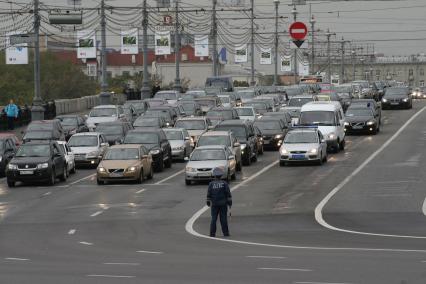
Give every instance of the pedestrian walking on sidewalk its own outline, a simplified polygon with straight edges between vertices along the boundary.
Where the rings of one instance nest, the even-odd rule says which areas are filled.
[[[17,106],[15,105],[13,100],[11,99],[9,104],[5,107],[4,112],[6,113],[8,125],[8,129],[10,130],[14,130],[14,123],[15,119],[17,119],[19,112],[19,110]]]
[[[210,237],[215,237],[216,233],[216,225],[218,217],[219,216],[220,221],[223,234],[226,237],[230,236],[229,232],[227,215],[228,211],[228,205],[230,209],[232,205],[232,197],[230,189],[228,183],[220,179],[224,176],[224,171],[220,168],[215,168],[213,171],[214,180],[209,183],[207,195],[207,206],[211,207],[211,214]]]

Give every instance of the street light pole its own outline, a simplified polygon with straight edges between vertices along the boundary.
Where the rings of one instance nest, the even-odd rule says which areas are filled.
[[[255,81],[255,75],[254,56],[254,15],[254,0],[251,0],[251,80],[250,84],[251,86],[255,86],[256,82]]]
[[[273,84],[274,86],[278,85],[278,39],[279,41],[278,34],[278,23],[279,7],[280,1],[278,0],[274,0],[275,8],[275,34],[274,59],[274,80]]]
[[[331,54],[330,41],[330,37],[333,35],[335,35],[335,33],[331,33],[328,29],[326,34],[327,38],[327,47],[328,65],[328,82],[331,83]]]
[[[40,44],[39,46],[40,40],[39,33],[40,27],[39,4],[39,0],[34,0],[34,32],[35,36],[34,51],[34,92],[33,105],[31,109],[31,115],[32,121],[40,120],[44,120],[44,109],[42,105],[41,91],[40,82]]]
[[[313,15],[312,15],[310,20],[311,28],[311,74],[315,74],[315,56],[314,39],[315,25],[316,21]]]
[[[298,70],[298,57],[297,59],[298,54],[298,50],[296,47],[294,50],[294,66],[293,71],[294,69],[294,84],[298,83],[297,82]],[[298,12],[297,11],[295,3],[291,12],[293,15],[294,22],[298,21],[297,20],[297,16]]]
[[[175,28],[175,54],[176,74],[174,88],[175,90],[180,92],[182,88],[181,86],[180,73],[180,45],[179,16],[179,1],[175,0]]]
[[[352,50],[351,52],[352,56],[353,70],[353,81],[355,81],[356,80],[355,75],[356,68],[355,65],[356,54],[355,50]]]
[[[102,72],[101,83],[101,89],[103,93],[106,93],[108,89],[107,74],[107,66],[106,45],[106,25],[105,4],[105,0],[102,0],[101,3],[101,68]]]
[[[141,92],[142,96],[142,99],[146,99],[151,97],[151,92],[149,84],[148,73],[148,21],[147,4],[147,0],[143,0],[143,18],[142,22],[143,32],[143,44],[142,42],[143,50],[143,79]]]
[[[213,51],[212,55],[213,63],[213,76],[218,76],[218,62],[217,43],[217,25],[216,10],[217,0],[213,0],[212,17],[212,35],[211,33],[212,39],[212,45]]]
[[[343,37],[342,36],[341,47],[341,64],[340,81],[341,83],[345,83],[344,77],[345,77],[344,61],[345,53],[345,42]]]

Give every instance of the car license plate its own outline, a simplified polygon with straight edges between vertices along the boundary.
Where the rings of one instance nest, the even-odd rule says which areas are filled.
[[[356,125],[358,126],[352,126],[353,129],[363,129],[363,126],[362,126]]]
[[[292,158],[296,160],[304,160],[305,159],[305,155],[292,155]]]
[[[198,173],[198,176],[203,177],[210,177],[211,175],[211,173],[209,172],[205,172],[207,173]]]
[[[399,105],[399,102],[392,102],[391,105]]]
[[[112,173],[111,172],[110,177],[114,178],[115,177],[121,177],[124,175],[121,173]]]
[[[20,175],[33,175],[34,173],[34,171],[20,171]]]
[[[263,143],[265,145],[270,144],[270,141],[268,140],[264,140]]]

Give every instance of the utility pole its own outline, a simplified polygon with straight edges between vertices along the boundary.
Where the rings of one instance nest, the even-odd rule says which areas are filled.
[[[335,35],[335,33],[331,33],[328,29],[326,34],[327,38],[327,47],[328,65],[328,83],[331,83],[331,58],[330,37],[333,35]]]
[[[353,49],[351,52],[352,56],[353,72],[353,81],[355,81],[356,80],[355,75],[356,68],[355,63],[356,55],[356,51]]]
[[[278,0],[274,0],[275,8],[275,34],[274,59],[274,79],[273,84],[274,86],[278,85],[278,43],[279,39],[278,34],[278,23],[279,7],[280,1]]]
[[[345,75],[344,63],[345,55],[345,42],[343,37],[342,36],[341,47],[341,64],[340,81],[341,83],[345,83],[345,79],[344,81]]]
[[[35,37],[34,50],[34,92],[33,105],[31,109],[31,113],[32,121],[40,120],[44,120],[44,109],[42,105],[41,91],[40,84],[40,44],[39,46],[40,40],[39,32],[40,28],[39,3],[39,0],[34,0],[34,33]]]
[[[143,32],[143,44],[142,42],[143,48],[143,78],[142,87],[141,91],[142,99],[146,99],[151,97],[151,92],[149,84],[148,73],[148,21],[147,4],[147,0],[143,0],[143,18],[142,22]]]
[[[314,39],[315,25],[316,21],[314,17],[314,15],[312,15],[310,20],[311,28],[311,73],[312,75],[315,74],[315,47],[314,49],[315,44]]]
[[[212,30],[211,34],[212,40],[213,54],[212,59],[213,57],[213,76],[218,76],[218,62],[217,43],[217,23],[216,10],[217,0],[213,0],[212,19]]]
[[[255,36],[254,27],[254,0],[251,0],[251,80],[250,84],[251,86],[255,86],[256,82],[255,81],[255,75],[254,56],[254,34]]]
[[[180,92],[182,88],[181,86],[180,73],[180,33],[179,28],[180,30],[179,17],[179,1],[175,0],[175,29],[175,55],[176,75],[175,79],[174,88],[175,90]]]
[[[296,47],[294,50],[294,69],[293,67],[294,73],[294,81],[295,85],[297,83],[298,71],[298,50]],[[291,12],[293,15],[294,22],[298,21],[297,20],[297,15],[298,13],[296,8],[296,4],[295,3]]]
[[[102,93],[106,93],[108,91],[107,72],[107,65],[106,44],[106,25],[105,4],[105,0],[101,0],[101,68],[102,72],[101,83],[101,87]]]

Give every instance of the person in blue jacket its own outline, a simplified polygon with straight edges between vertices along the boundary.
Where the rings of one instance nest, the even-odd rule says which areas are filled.
[[[229,232],[227,216],[228,206],[231,208],[232,204],[232,197],[230,189],[228,183],[220,179],[225,174],[221,168],[215,168],[213,171],[213,175],[215,179],[209,183],[207,195],[207,206],[211,207],[211,214],[210,237],[215,237],[216,233],[216,225],[218,216],[219,216],[222,230],[224,236],[226,237],[230,236]]]
[[[14,130],[14,120],[17,119],[19,112],[19,110],[17,106],[15,105],[13,100],[10,100],[10,103],[6,106],[4,110],[6,114],[7,117],[8,127],[9,130]]]

